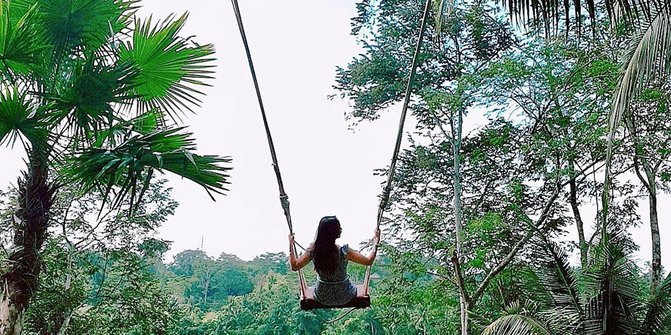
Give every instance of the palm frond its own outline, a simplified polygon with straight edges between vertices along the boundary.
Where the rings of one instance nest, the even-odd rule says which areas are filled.
[[[2,75],[2,79],[7,85],[11,85],[15,83],[17,78],[28,74],[33,67],[40,61],[41,52],[47,48],[42,41],[41,36],[37,27],[36,3],[29,4],[25,1],[3,1],[0,6],[0,71]]]
[[[641,335],[656,334],[662,334],[662,331],[671,329],[671,324],[665,323],[667,320],[671,320],[671,273],[659,284],[652,296],[652,297],[646,304],[646,314],[637,334]]]
[[[131,22],[129,13],[133,12],[136,7],[137,0],[110,0],[106,1],[90,0],[39,0],[40,14],[47,40],[53,47],[57,55],[74,48],[81,48],[91,51],[96,50],[107,42],[109,38],[127,28]]]
[[[568,254],[558,245],[554,242],[541,236],[535,240],[533,254],[535,261],[539,266],[536,272],[542,284],[545,288],[551,300],[548,305],[553,306],[543,313],[547,316],[548,323],[555,329],[565,331],[575,331],[582,328],[582,320],[583,310],[578,285],[578,277],[576,271],[570,266]]]
[[[153,170],[168,171],[193,181],[205,188],[208,193],[212,192],[221,194],[225,191],[229,176],[226,172],[232,168],[222,165],[230,163],[231,158],[206,155],[202,156],[195,154],[195,143],[190,133],[182,132],[184,127],[170,129],[159,130],[146,134],[136,134],[113,149],[93,148],[79,154],[68,162],[63,176],[66,181],[77,183],[83,186],[84,191],[96,188],[103,191],[107,198],[114,193],[114,205],[119,205],[126,197],[130,196],[131,204],[138,201],[135,196],[143,193],[146,181],[150,177]]]
[[[0,145],[8,144],[12,145],[18,140],[23,137],[36,147],[45,144],[47,137],[47,133],[46,129],[40,121],[35,116],[35,108],[26,97],[26,93],[21,93],[16,88],[13,90],[6,90],[0,94]]]
[[[493,322],[485,328],[481,335],[552,335],[553,333],[540,321],[532,317],[520,314],[510,314],[501,317]]]
[[[49,105],[50,110],[47,116],[49,122],[55,125],[64,123],[64,130],[69,130],[74,136],[85,142],[95,141],[95,136],[99,130],[109,127],[115,122],[122,119],[115,107],[128,98],[127,91],[128,81],[127,76],[130,69],[122,66],[112,67],[101,65],[97,57],[91,55],[86,59],[79,59],[72,64],[71,72],[67,79],[59,81],[59,85],[53,88],[53,90],[44,96]]]
[[[558,245],[552,241],[546,240],[542,244],[545,256],[541,263],[543,266],[538,272],[540,278],[542,283],[551,294],[553,301],[553,306],[562,308],[569,306],[577,311],[581,310],[579,295],[577,288],[576,277],[568,259],[568,254]]]
[[[120,121],[105,129],[100,130],[95,133],[95,141],[92,145],[96,148],[107,147],[115,147],[119,143],[124,141],[129,133],[134,133],[146,135],[158,130],[161,122],[161,113],[152,110],[131,119]]]
[[[502,0],[501,2],[508,10],[511,20],[524,25],[537,25],[543,27],[546,33],[555,33],[559,31],[561,24],[567,31],[571,29],[571,25],[575,26],[576,30],[580,35],[584,9],[586,8],[592,28],[595,29],[597,24],[597,8],[603,5],[612,21],[616,23],[620,21],[634,22],[641,17],[647,18],[653,7],[661,7],[666,0],[657,1],[641,0],[607,0],[603,3],[599,3],[595,0],[511,0]],[[560,23],[562,17],[564,22]]]
[[[585,331],[589,334],[631,334],[637,329],[636,316],[641,307],[638,299],[640,292],[638,288],[634,265],[623,251],[622,244],[622,236],[617,236],[618,232],[608,234],[614,234],[608,238],[609,244],[605,246],[601,243],[595,247],[591,255],[590,264],[583,272],[581,279],[585,296]]]
[[[665,80],[671,72],[671,10],[667,9],[653,10],[649,20],[642,22],[638,34],[633,38],[625,55],[618,87],[613,100],[609,124],[610,128],[609,141],[613,141],[618,126],[623,116],[629,108],[630,101],[640,93],[650,81]]]
[[[205,80],[212,78],[213,57],[214,49],[212,45],[198,45],[178,36],[187,18],[187,13],[174,21],[171,17],[154,26],[150,17],[147,21],[136,20],[134,34],[131,42],[123,43],[120,48],[120,61],[129,63],[133,70],[131,78],[135,95],[139,100],[139,105],[142,111],[157,109],[167,113],[175,120],[179,120],[179,113],[185,110],[191,110],[191,106],[198,106],[200,103],[198,86],[206,85]]]

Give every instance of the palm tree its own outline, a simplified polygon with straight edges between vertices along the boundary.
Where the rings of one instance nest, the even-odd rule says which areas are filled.
[[[36,290],[41,266],[39,252],[48,234],[51,207],[60,184],[78,185],[84,192],[95,189],[103,192],[109,200],[100,206],[118,206],[130,199],[131,206],[143,196],[154,170],[169,171],[187,178],[204,187],[208,193],[226,191],[228,157],[196,155],[194,139],[181,125],[181,117],[199,103],[200,88],[211,75],[213,45],[199,45],[178,35],[186,20],[186,15],[155,22],[135,18],[138,0],[3,0],[0,6],[0,144],[21,148],[26,151],[27,167],[18,181],[19,201],[13,225],[13,243],[6,266],[2,270],[2,299],[0,303],[0,334],[20,334],[23,314]]]
[[[569,264],[567,254],[555,243],[540,238],[534,249],[539,266],[537,270],[538,276],[546,290],[541,296],[545,307],[541,309],[526,309],[515,306],[486,328],[482,335],[547,335],[564,334],[587,335],[658,335],[667,334],[671,329],[671,275],[667,276],[653,292],[647,292],[640,283],[635,266],[629,257],[623,233],[611,232],[608,246],[599,243],[590,250],[589,264],[583,269],[573,269]]]

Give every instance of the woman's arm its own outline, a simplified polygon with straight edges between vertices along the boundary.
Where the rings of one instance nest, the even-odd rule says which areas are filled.
[[[380,235],[380,231],[376,230],[375,236],[373,240],[373,248],[370,253],[368,257],[367,257],[356,251],[351,249],[347,254],[346,257],[349,260],[362,265],[368,266],[372,265],[376,257],[378,243]]]
[[[289,249],[289,256],[290,266],[292,271],[297,271],[301,269],[309,263],[311,259],[308,252],[303,253],[302,255],[297,258],[294,253],[295,248],[294,247],[294,236],[289,234],[289,240],[290,244]]]

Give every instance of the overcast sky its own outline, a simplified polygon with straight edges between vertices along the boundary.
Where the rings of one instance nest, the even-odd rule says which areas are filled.
[[[373,170],[389,164],[400,110],[394,107],[376,122],[359,125],[353,132],[344,117],[348,109],[347,103],[338,99],[329,100],[327,96],[336,92],[332,89],[336,65],[344,66],[360,50],[350,32],[350,18],[356,14],[354,0],[239,0],[244,21],[275,143],[286,190],[290,198],[295,231],[299,242],[306,244],[313,238],[317,222],[324,215],[337,215],[343,226],[342,242],[356,244],[372,236],[382,179],[373,175]],[[278,191],[254,90],[230,1],[194,0],[143,0],[139,15],[161,19],[173,13],[190,13],[183,36],[195,35],[194,42],[215,44],[217,52],[216,78],[206,90],[202,107],[186,121],[197,138],[199,153],[233,156],[233,165],[230,192],[213,203],[202,188],[169,175],[173,196],[180,204],[175,215],[160,229],[159,237],[173,242],[169,256],[183,250],[200,248],[202,239],[205,252],[215,257],[223,252],[235,254],[244,259],[250,259],[266,251],[286,251],[288,231],[278,199]],[[0,187],[5,188],[15,180],[23,166],[19,150],[0,149]],[[662,251],[671,250],[669,216],[664,206],[669,199],[665,197],[660,200]],[[635,241],[641,245],[640,258],[647,261],[650,251],[648,224],[634,230]],[[643,199],[640,213],[645,218],[647,200]],[[666,268],[671,267],[669,256],[663,258]]]
[[[355,1],[333,0],[303,0],[297,1],[241,0],[240,5],[276,148],[286,190],[290,198],[295,231],[298,242],[307,243],[313,238],[316,224],[323,215],[338,215],[343,225],[342,240],[353,244],[371,237],[374,227],[381,178],[373,175],[373,170],[386,165],[390,158],[396,129],[398,110],[391,112],[379,122],[361,125],[354,131],[349,130],[344,115],[348,108],[346,102],[326,98],[335,92],[332,88],[336,65],[344,65],[360,50],[350,34],[350,19],[355,13]],[[233,156],[233,169],[229,195],[212,202],[204,191],[185,181],[173,180],[174,195],[180,206],[175,216],[161,230],[161,237],[174,241],[173,252],[198,247],[204,236],[204,249],[213,256],[226,252],[248,259],[266,251],[286,250],[288,230],[278,198],[278,190],[253,86],[230,1],[183,1],[145,0],[142,15],[166,16],[172,13],[191,12],[184,35],[194,35],[199,43],[213,42],[217,51],[217,78],[210,89],[198,114],[188,120],[196,134],[201,152]]]

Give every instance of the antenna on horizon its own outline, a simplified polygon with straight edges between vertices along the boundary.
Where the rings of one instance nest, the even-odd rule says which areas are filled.
[[[200,247],[199,251],[200,249],[202,252],[203,248],[204,240],[204,235],[201,235],[201,242]]]

